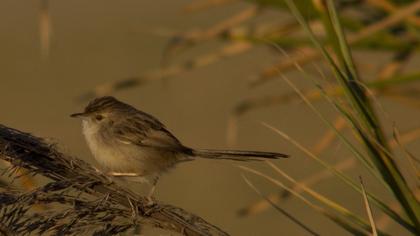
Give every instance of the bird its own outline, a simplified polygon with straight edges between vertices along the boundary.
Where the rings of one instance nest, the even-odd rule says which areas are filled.
[[[232,150],[200,149],[196,149],[183,145],[157,118],[111,96],[102,96],[94,99],[88,103],[83,112],[71,114],[70,117],[82,118],[82,132],[94,158],[107,175],[115,177],[123,177],[128,180],[146,182],[150,183],[152,187],[147,197],[151,201],[155,191],[156,185],[160,176],[180,163],[201,158],[218,160],[220,159],[242,161],[285,158],[289,155],[274,152]]]

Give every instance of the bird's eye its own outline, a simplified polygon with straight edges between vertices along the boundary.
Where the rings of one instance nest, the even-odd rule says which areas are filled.
[[[96,115],[95,118],[97,121],[101,121],[104,117],[101,115]]]

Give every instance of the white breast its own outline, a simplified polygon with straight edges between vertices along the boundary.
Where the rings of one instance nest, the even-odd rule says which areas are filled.
[[[98,137],[98,130],[99,126],[95,124],[89,124],[85,119],[82,123],[83,131],[87,144],[97,162],[108,170],[111,171],[128,171],[133,168],[130,168],[130,162],[127,158],[127,155],[120,150],[122,149],[114,145],[111,146],[110,143],[105,143],[102,139]]]
[[[172,155],[166,156],[170,153],[164,153],[148,148],[142,147],[128,143],[124,143],[117,140],[113,140],[111,136],[108,139],[104,140],[103,136],[98,135],[99,126],[84,120],[82,124],[84,137],[94,157],[100,165],[104,167],[108,171],[128,173],[136,173],[142,175],[151,175],[158,174],[166,170],[176,163],[172,162],[176,159]]]
[[[82,122],[82,130],[85,137],[87,143],[92,153],[95,157],[96,159],[96,153],[97,153],[99,149],[98,145],[99,146],[96,139],[96,134],[98,130],[97,131],[97,126],[89,125],[88,121],[84,120]]]

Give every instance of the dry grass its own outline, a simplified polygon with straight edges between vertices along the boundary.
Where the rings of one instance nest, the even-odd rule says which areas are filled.
[[[160,203],[150,206],[145,198],[137,195],[119,186],[110,179],[82,160],[68,156],[57,151],[54,145],[47,143],[42,139],[23,132],[0,125],[0,158],[12,164],[3,174],[15,179],[22,177],[16,175],[21,168],[25,169],[25,175],[35,175],[47,178],[47,183],[30,191],[23,191],[10,188],[11,184],[0,189],[0,222],[2,222],[2,228],[6,235],[39,234],[47,233],[61,235],[77,235],[89,233],[96,235],[112,235],[131,230],[137,227],[151,226],[187,235],[229,235],[220,229],[197,216],[177,207]],[[37,208],[37,206],[44,206],[46,210]]]

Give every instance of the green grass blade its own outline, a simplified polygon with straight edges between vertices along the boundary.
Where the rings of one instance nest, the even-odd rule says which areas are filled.
[[[264,125],[272,130],[281,136],[299,149],[317,162],[322,166],[330,171],[337,177],[357,192],[362,193],[361,187],[357,184],[347,176],[342,173],[322,160],[296,141],[284,133],[277,129],[269,125],[265,124]],[[393,210],[385,203],[373,194],[367,193],[368,198],[380,209],[389,216],[410,231],[414,233],[416,232],[416,228],[409,222]]]
[[[348,46],[345,39],[343,29],[342,27],[336,11],[335,12],[334,2],[329,0],[327,2],[328,17],[329,15],[330,19],[329,21],[332,26],[333,30],[336,32],[341,32],[336,34],[337,37],[334,41],[339,45],[338,47],[340,51],[340,55],[339,57],[343,62],[342,61],[343,67],[344,65],[346,69],[355,79],[357,76],[357,71],[355,66],[353,62],[353,59]]]
[[[363,88],[359,84],[354,81],[361,81],[357,76],[350,71],[351,64],[345,63],[344,67],[340,68],[332,59],[323,46],[319,42],[312,32],[293,1],[286,0],[286,2],[299,22],[308,34],[315,45],[321,52],[333,70],[338,80],[343,87],[346,93],[348,99],[353,108],[358,112],[358,121],[364,125],[363,131],[368,130],[367,135],[362,132],[357,132],[364,143],[367,151],[369,152],[371,159],[381,174],[383,179],[385,180],[402,206],[405,212],[415,226],[418,233],[420,233],[420,205],[392,158],[381,150],[381,148],[370,140],[368,136],[373,136],[381,146],[388,150],[389,148],[379,122],[372,105]],[[339,26],[338,19],[333,17],[331,20],[336,25],[335,29],[335,37],[341,45],[338,56],[347,54],[350,55],[350,50],[349,50],[342,30],[336,28]],[[329,11],[331,16],[337,15],[332,1],[328,0]],[[346,62],[345,55],[338,60]],[[352,59],[349,56],[348,60]]]
[[[318,193],[310,188],[306,187],[306,186],[301,184],[294,179],[292,178],[279,168],[279,167],[268,161],[267,160],[268,165],[275,170],[275,171],[288,180],[292,183],[298,185],[306,192],[316,199],[332,209],[337,212],[338,212],[348,219],[366,230],[370,231],[373,230],[369,224],[364,220],[360,217],[354,214],[347,209],[337,203]],[[386,233],[382,232],[379,233],[382,235],[386,235]]]
[[[354,235],[369,235],[367,231],[359,226],[354,226],[351,222],[350,218],[349,218],[344,215],[344,218],[339,217],[335,214],[334,214],[315,204],[310,201],[301,194],[288,187],[278,180],[271,177],[253,169],[243,166],[238,166],[243,170],[249,172],[264,178],[270,182],[286,190],[309,206],[316,211],[322,214],[339,225],[343,228],[349,232]],[[337,213],[344,213],[341,211],[334,211]]]
[[[377,145],[367,138],[370,135],[374,136],[378,143],[387,150],[389,150],[388,144],[381,128],[379,120],[376,115],[368,97],[367,97],[363,87],[361,87],[359,83],[352,82],[352,80],[361,80],[350,73],[347,73],[347,80],[343,81],[346,86],[345,88],[349,91],[352,96],[352,100],[355,102],[354,106],[360,111],[360,120],[366,123],[367,129],[371,133],[359,132],[360,136],[364,138],[364,142],[371,155],[372,159],[385,180],[393,191],[395,196],[399,201],[419,232],[420,232],[420,205],[398,168],[391,156],[386,153]],[[343,33],[341,29],[336,28],[336,32],[337,38],[342,39],[338,41],[341,44],[342,54],[346,54],[350,55],[350,51],[348,47]],[[332,16],[337,14],[332,0],[328,0],[328,5]],[[338,25],[339,24],[337,17],[330,20]],[[350,67],[348,63],[346,67]]]
[[[379,180],[379,182],[386,185],[386,184],[373,167],[373,163],[369,162],[367,158],[352,144],[329,122],[312,104],[299,90],[289,79],[282,75],[282,76],[285,81],[301,98],[310,109],[325,123],[328,127],[334,131],[339,138],[355,156],[368,170],[369,172]],[[344,110],[340,110],[341,108],[337,106],[341,113],[347,120],[351,120],[351,117]],[[320,87],[319,87],[322,95],[324,90]],[[301,71],[305,74],[305,72],[298,66]],[[329,100],[328,96],[325,97]]]
[[[262,198],[266,201],[275,209],[279,212],[284,215],[288,218],[293,222],[298,225],[302,228],[307,232],[312,235],[318,236],[321,235],[315,232],[315,231],[311,229],[295,217],[283,209],[273,202],[268,198],[261,193],[251,182],[245,175],[241,175],[244,180],[248,185],[252,189]]]

